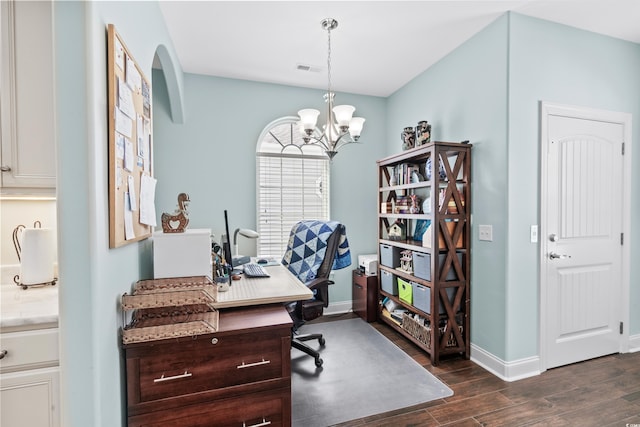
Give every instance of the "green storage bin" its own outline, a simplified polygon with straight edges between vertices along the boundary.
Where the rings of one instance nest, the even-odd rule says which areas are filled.
[[[404,280],[398,277],[397,279],[399,298],[404,302],[408,304],[412,304],[413,298],[413,289],[411,283]]]

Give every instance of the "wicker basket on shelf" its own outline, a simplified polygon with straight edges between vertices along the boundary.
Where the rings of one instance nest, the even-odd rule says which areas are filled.
[[[426,325],[422,324],[409,315],[405,314],[404,313],[401,327],[410,335],[418,341],[428,347],[431,347],[431,325]],[[458,344],[454,334],[452,334],[447,342],[446,347],[457,347]],[[446,330],[446,327],[440,327],[438,337],[442,337]],[[463,333],[463,327],[459,326],[460,333]]]

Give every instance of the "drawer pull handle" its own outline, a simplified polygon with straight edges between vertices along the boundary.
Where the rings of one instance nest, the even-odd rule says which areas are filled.
[[[269,364],[271,363],[270,360],[266,360],[265,362],[264,358],[261,360],[263,361],[246,364],[243,362],[242,361],[242,365],[238,365],[236,369],[240,369],[252,367]]]
[[[8,351],[7,350],[3,350],[1,351],[0,352],[0,360],[4,358],[8,353]]]
[[[165,377],[164,374],[159,378],[154,379],[154,383],[157,383],[167,381],[190,377],[193,375],[187,371],[186,371],[182,374],[173,376]]]
[[[264,417],[262,421],[262,422],[248,426],[243,421],[243,427],[259,427],[266,426],[271,424],[271,421],[266,421]]]

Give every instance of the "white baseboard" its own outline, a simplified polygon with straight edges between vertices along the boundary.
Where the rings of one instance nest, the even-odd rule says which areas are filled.
[[[472,343],[471,346],[471,360],[505,381],[515,381],[529,377],[538,375],[542,372],[540,366],[541,362],[539,356],[535,356],[510,362],[506,362]],[[629,348],[628,352],[631,353],[640,351],[640,334],[629,337]]]
[[[471,346],[471,360],[503,380],[511,382],[541,374],[540,367],[540,361],[538,356],[531,357],[514,361],[507,362],[497,357],[472,343]]]
[[[640,334],[636,335],[629,336],[629,350],[627,350],[631,353],[640,351]]]
[[[324,309],[324,315],[330,315],[343,314],[352,311],[352,305],[353,307],[352,301],[342,301],[334,303],[330,303],[328,307]]]

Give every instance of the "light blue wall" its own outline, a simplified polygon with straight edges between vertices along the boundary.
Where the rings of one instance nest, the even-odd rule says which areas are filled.
[[[631,246],[631,260],[637,259],[637,248],[640,241],[640,228],[635,226],[640,213],[640,45],[513,13],[510,18],[510,87],[509,98],[510,110],[508,160],[509,176],[508,299],[507,360],[518,360],[538,353],[538,307],[534,303],[539,297],[537,268],[539,260],[539,246],[529,243],[529,228],[531,224],[539,224],[539,164],[539,102],[546,101],[597,109],[631,113],[633,118],[632,182],[632,234],[627,241]],[[640,299],[640,268],[636,262],[631,264],[630,334],[640,334],[640,313],[634,308]]]
[[[167,48],[167,56],[175,59],[174,50],[157,3],[152,2],[61,2],[54,3],[54,19],[57,164],[58,175],[57,198],[59,273],[61,380],[62,426],[124,426],[125,390],[119,333],[121,324],[120,295],[129,291],[133,282],[150,276],[151,245],[148,241],[124,246],[118,249],[109,249],[108,209],[107,78],[106,28],[108,23],[113,23],[145,74],[150,77],[153,58],[159,44]],[[181,79],[181,71],[178,66],[176,78]]]
[[[539,297],[538,280],[539,246],[529,242],[529,226],[539,222],[539,104],[541,100],[630,113],[636,118],[640,117],[640,45],[516,14],[506,14],[391,96],[388,101],[388,153],[400,151],[399,133],[404,126],[411,126],[421,119],[428,119],[433,125],[434,140],[455,141],[469,138],[473,144],[472,273],[472,343],[504,361],[514,361],[538,355]],[[633,302],[640,298],[640,269],[637,264],[631,264],[630,335],[640,333],[640,314],[633,310]],[[640,216],[638,149],[632,151],[632,223]],[[493,242],[480,242],[477,238],[477,224],[493,224]],[[638,227],[633,227],[629,241],[632,260],[640,238]],[[633,127],[633,141],[640,141],[640,126]]]
[[[473,343],[496,355],[504,355],[506,350],[504,326],[506,319],[506,267],[504,261],[507,257],[507,116],[507,41],[508,19],[502,17],[391,96],[388,101],[388,154],[401,151],[400,131],[406,126],[414,126],[420,120],[424,119],[432,123],[432,140],[456,142],[469,139],[472,144],[472,211],[471,334]],[[479,241],[477,237],[477,224],[493,224],[493,242]]]
[[[219,242],[224,230],[224,209],[228,211],[230,233],[237,227],[256,229],[256,160],[255,155],[258,138],[264,127],[276,118],[295,115],[298,110],[307,107],[322,108],[324,91],[190,74],[185,74],[185,102],[188,112],[184,125],[170,122],[167,108],[163,74],[156,70],[153,74],[154,100],[154,125],[155,175],[158,180],[156,202],[158,212],[171,212],[175,208],[177,194],[184,191],[190,195],[189,214],[191,228],[210,228]],[[360,144],[346,145],[334,159],[331,166],[331,218],[342,221],[346,226],[355,269],[358,254],[376,253],[376,202],[375,195],[377,178],[375,160],[383,155],[385,148],[385,100],[381,98],[338,93],[335,101],[355,105],[357,114],[366,118]],[[330,288],[330,299],[332,303],[351,300],[351,268],[336,271],[336,284]],[[240,240],[238,246],[253,244],[248,240]],[[241,252],[250,254],[251,248]]]

